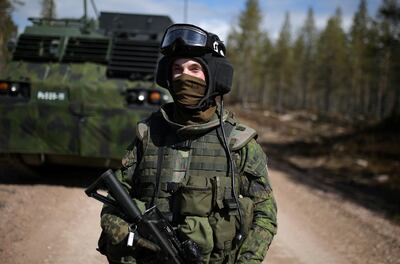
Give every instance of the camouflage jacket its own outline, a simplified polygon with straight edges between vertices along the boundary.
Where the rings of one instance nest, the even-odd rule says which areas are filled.
[[[237,263],[261,263],[263,260],[275,234],[277,229],[277,222],[276,217],[277,209],[268,176],[267,162],[267,158],[261,147],[253,137],[242,146],[233,152],[233,154],[239,176],[240,196],[249,197],[254,203],[254,213],[251,228],[239,250]],[[136,263],[135,258],[135,253],[130,249],[126,247],[126,239],[128,232],[128,224],[119,217],[118,214],[108,207],[104,207],[102,212],[101,223],[103,234],[101,239],[108,245],[107,256],[110,263]],[[117,172],[118,177],[128,190],[137,187],[133,185],[136,170],[141,160],[145,147],[139,135],[134,143],[129,147],[122,161],[122,166],[121,170]],[[197,133],[203,129],[212,127],[219,124],[218,119],[215,119],[204,125],[181,126],[179,131],[183,133]],[[168,114],[168,107],[165,106],[161,111],[165,119],[173,126],[180,126],[169,119]],[[224,115],[224,119],[232,117],[232,113],[226,112]],[[143,133],[143,131],[138,131],[138,134]],[[144,263],[152,263],[150,260]]]

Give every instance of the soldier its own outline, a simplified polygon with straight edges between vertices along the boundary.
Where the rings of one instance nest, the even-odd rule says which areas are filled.
[[[253,129],[238,122],[232,112],[223,109],[223,95],[230,92],[233,72],[232,66],[225,57],[225,47],[217,36],[193,25],[185,24],[174,24],[166,30],[161,46],[162,57],[158,65],[156,80],[159,85],[169,90],[175,102],[166,104],[148,118],[138,123],[136,139],[128,149],[117,175],[141,210],[156,205],[164,215],[176,229],[179,236],[196,242],[201,249],[202,263],[262,263],[277,228],[276,215],[277,208],[269,181],[266,156],[256,140],[257,135]],[[112,208],[105,206],[101,214],[101,226],[103,231],[99,241],[99,250],[106,255],[110,263],[160,263],[156,255],[144,246],[137,245],[133,247],[127,245],[129,226]],[[217,104],[217,96],[221,96],[221,103]]]

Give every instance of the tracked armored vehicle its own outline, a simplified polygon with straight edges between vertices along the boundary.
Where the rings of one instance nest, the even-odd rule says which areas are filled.
[[[125,148],[134,139],[136,122],[148,115],[163,103],[170,100],[167,91],[156,86],[153,81],[154,74],[159,55],[158,51],[159,43],[166,27],[173,23],[169,17],[152,15],[126,14],[102,12],[98,20],[76,19],[54,19],[30,18],[32,25],[27,27],[17,40],[13,52],[12,61],[0,75],[0,148],[1,166],[12,166],[54,164],[100,167],[118,167]]]

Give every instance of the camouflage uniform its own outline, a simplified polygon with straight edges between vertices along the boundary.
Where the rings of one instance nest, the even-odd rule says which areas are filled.
[[[258,263],[262,262],[276,232],[277,225],[276,216],[277,209],[268,177],[267,160],[262,148],[255,140],[256,136],[255,131],[250,128],[238,123],[230,112],[226,111],[224,115],[225,123],[230,122],[234,127],[230,139],[230,145],[236,167],[236,176],[239,193],[239,198],[244,214],[251,217],[243,217],[246,236],[241,245],[237,245],[233,242],[220,246],[221,242],[217,234],[226,232],[224,226],[219,226],[217,222],[223,219],[231,219],[223,224],[233,224],[234,234],[239,226],[238,216],[230,217],[213,207],[212,212],[203,217],[199,214],[193,215],[185,213],[185,224],[181,225],[181,229],[193,229],[188,236],[197,242],[206,251],[207,259],[202,263]],[[146,170],[151,170],[144,164],[150,164],[146,157],[147,153],[152,151],[149,141],[148,128],[144,124],[154,120],[156,115],[168,124],[168,126],[177,128],[176,133],[180,135],[196,135],[203,134],[208,135],[219,125],[218,118],[214,119],[205,124],[186,126],[181,126],[171,121],[168,114],[171,106],[167,104],[160,111],[138,126],[137,138],[128,150],[122,161],[122,168],[118,173],[118,177],[134,198],[140,199],[148,205],[150,200],[140,195],[143,185],[137,184],[144,175]],[[128,232],[128,224],[121,219],[110,207],[104,207],[102,212],[101,223],[103,230],[99,245],[101,250],[106,253],[110,263],[155,263],[154,254],[144,249],[139,250],[125,246]],[[163,199],[161,198],[155,202],[160,209],[164,208]],[[190,223],[191,219],[201,228],[195,229]],[[205,240],[212,240],[210,249],[205,249],[207,244]],[[199,224],[202,219],[206,219],[206,225]],[[138,203],[144,209],[144,203]],[[218,154],[213,159],[218,161]],[[190,162],[195,163],[195,157]],[[237,255],[237,262],[233,261]]]

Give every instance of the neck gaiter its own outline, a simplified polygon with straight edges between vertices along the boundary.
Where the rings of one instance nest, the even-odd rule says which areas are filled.
[[[187,106],[196,106],[205,95],[206,91],[207,85],[205,81],[199,78],[187,74],[183,74],[172,81],[172,85],[171,94],[174,99],[175,104],[174,111],[174,121],[180,124],[185,125],[189,125],[209,122],[216,110],[216,105],[213,105],[203,111],[199,110],[188,109]]]

